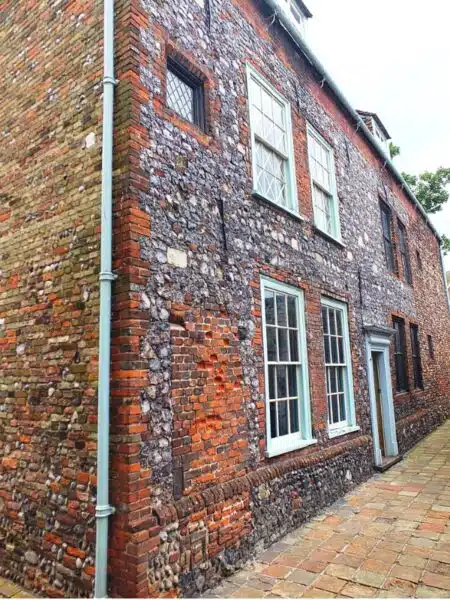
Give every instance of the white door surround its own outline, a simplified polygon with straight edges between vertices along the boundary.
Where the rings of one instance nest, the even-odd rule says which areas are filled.
[[[377,393],[375,389],[374,366],[372,361],[377,360],[379,378],[381,401],[382,421],[381,425],[384,439],[384,449],[386,457],[394,457],[398,455],[395,417],[392,392],[391,374],[389,354],[390,343],[395,330],[387,327],[365,326],[366,340],[367,366],[371,413],[372,432],[374,451],[375,465],[381,466],[383,461],[382,444],[379,434],[379,427],[377,409]]]

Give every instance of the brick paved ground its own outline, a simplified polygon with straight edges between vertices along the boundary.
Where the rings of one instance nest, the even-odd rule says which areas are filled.
[[[248,598],[255,597],[397,597],[450,597],[450,420],[423,441],[401,462],[385,473],[374,477],[324,512],[271,547],[258,557],[257,561],[226,580],[204,596],[209,598],[224,597]]]
[[[26,591],[22,588],[14,583],[4,578],[0,577],[0,598],[36,598],[31,593]]]

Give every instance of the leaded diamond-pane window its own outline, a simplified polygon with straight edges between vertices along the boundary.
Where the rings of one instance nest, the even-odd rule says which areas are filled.
[[[176,112],[183,119],[190,122],[199,127],[204,128],[204,104],[203,85],[201,81],[176,62],[171,59],[167,63],[166,97],[167,106]]]
[[[298,212],[296,205],[294,167],[292,149],[292,134],[290,120],[290,108],[288,103],[266,82],[254,71],[249,66],[248,75],[250,117],[252,140],[254,189],[257,194],[286,209],[294,212]]]
[[[314,218],[317,228],[331,236],[338,239],[340,238],[340,230],[335,178],[333,153],[332,149],[320,135],[310,126],[308,126],[308,143],[309,163],[312,186],[312,192],[314,211]]]
[[[185,119],[193,123],[194,121],[194,91],[192,87],[186,83],[170,70],[167,71],[167,105]]]

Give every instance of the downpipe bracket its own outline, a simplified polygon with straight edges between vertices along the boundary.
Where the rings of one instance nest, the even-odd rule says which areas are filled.
[[[107,271],[101,271],[99,275],[99,280],[102,281],[114,281],[118,279],[118,275],[114,273]]]
[[[112,515],[115,514],[116,510],[114,506],[108,505],[96,505],[95,511],[95,515],[97,519],[103,518],[107,518]]]
[[[105,76],[102,81],[104,85],[105,84],[111,84],[115,86],[117,86],[119,82],[119,80],[115,78],[109,76]]]

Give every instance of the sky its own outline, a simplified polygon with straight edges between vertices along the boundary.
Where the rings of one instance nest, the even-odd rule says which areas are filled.
[[[353,106],[358,109],[376,112],[389,132],[394,143],[400,147],[402,153],[393,161],[399,170],[414,174],[427,170],[434,170],[440,166],[450,167],[450,0],[304,0],[314,17],[308,22],[307,37],[310,46]],[[430,218],[439,232],[450,236],[450,199],[444,209]],[[446,268],[450,271],[450,254],[445,259]]]

